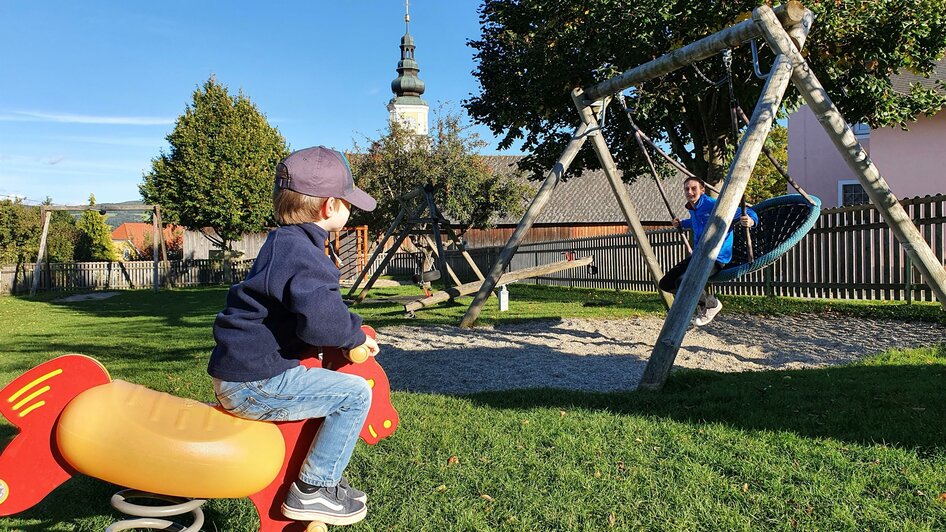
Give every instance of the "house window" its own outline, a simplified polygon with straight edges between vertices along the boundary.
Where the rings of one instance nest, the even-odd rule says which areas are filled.
[[[851,128],[856,137],[863,138],[870,136],[870,128],[868,124],[862,123],[856,123],[851,126]]]
[[[839,181],[838,187],[839,197],[839,206],[857,205],[870,203],[870,199],[863,187],[858,181]]]

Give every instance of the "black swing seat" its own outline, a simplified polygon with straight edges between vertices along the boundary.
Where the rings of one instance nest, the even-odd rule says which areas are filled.
[[[750,229],[750,233],[754,260],[749,260],[748,248],[743,228],[737,226],[735,230],[732,259],[728,265],[710,278],[708,282],[719,282],[731,280],[774,263],[782,255],[801,240],[815,226],[821,211],[821,199],[811,195],[812,204],[801,194],[788,194],[765,200],[751,207],[759,216],[759,223]]]

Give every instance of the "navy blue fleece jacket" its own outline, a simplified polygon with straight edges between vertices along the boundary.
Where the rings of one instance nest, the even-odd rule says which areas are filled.
[[[710,216],[716,204],[717,200],[703,193],[694,206],[687,203],[686,207],[690,212],[690,217],[680,221],[683,228],[692,228],[694,235],[694,243],[699,242],[709,221]],[[732,260],[733,237],[733,230],[743,212],[742,208],[737,208],[728,232],[715,262],[725,265]],[[747,207],[746,214],[757,224],[759,220],[755,211]]]
[[[229,290],[225,309],[217,315],[213,329],[216,345],[209,360],[208,373],[213,377],[230,382],[248,382],[270,378],[300,364],[297,357],[311,346],[332,346],[351,348],[365,343],[366,337],[361,329],[362,319],[349,311],[342,299],[339,286],[339,270],[324,251],[328,233],[317,225],[310,223],[279,227],[270,233],[246,279]]]

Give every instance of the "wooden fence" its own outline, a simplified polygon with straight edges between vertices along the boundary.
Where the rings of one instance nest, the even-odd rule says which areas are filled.
[[[805,238],[769,267],[713,287],[718,294],[765,295],[818,298],[884,300],[933,300],[934,296],[877,210],[869,204],[839,208],[825,209],[816,225]],[[598,269],[596,276],[581,268],[518,282],[566,286],[652,291],[656,288],[637,245],[629,233],[522,245],[510,263],[509,271],[563,260],[566,253],[572,252],[579,257],[593,255]],[[902,204],[939,260],[943,263],[946,252],[946,194],[902,200]],[[663,271],[685,258],[687,253],[676,230],[667,229],[646,232]],[[486,272],[499,253],[499,247],[470,250],[480,269]],[[476,278],[457,252],[448,252],[448,261],[464,282]],[[414,260],[408,256],[397,256],[388,267],[388,274],[411,274],[414,270]]]
[[[891,300],[933,300],[934,296],[876,210],[869,205],[825,209],[814,229],[775,264],[732,281],[715,285],[716,293],[846,299]],[[657,290],[633,237],[627,233],[522,245],[510,264],[509,271],[563,260],[564,254],[573,252],[579,257],[593,255],[598,269],[596,276],[581,267],[519,282],[567,286],[652,291]],[[145,262],[52,264],[42,271],[41,286],[46,290],[125,289],[152,287],[153,262]],[[159,280],[162,287],[180,287],[239,282],[251,268],[252,260],[235,261],[229,271],[224,262],[213,260],[184,260],[160,263]],[[940,262],[946,254],[946,194],[905,200],[901,202]],[[647,232],[650,242],[664,271],[687,255],[678,233],[668,229]],[[32,264],[0,268],[0,294],[28,293],[32,277]],[[384,274],[409,278],[418,270],[417,254],[396,253]],[[476,276],[457,251],[446,251],[447,260],[463,282],[474,280]],[[498,255],[500,247],[468,250],[482,272],[487,272]],[[350,277],[356,275],[360,267],[345,272]]]
[[[48,291],[107,290],[153,288],[154,265],[152,261],[120,262],[52,263],[41,267],[39,290]],[[159,286],[166,288],[235,283],[243,279],[253,265],[253,259],[232,261],[229,265],[223,261],[203,259],[159,262],[158,274]],[[33,264],[22,264],[18,266],[5,266],[0,269],[0,294],[20,294],[29,293],[33,280]]]
[[[805,238],[769,267],[715,286],[717,293],[846,299],[893,300],[934,300],[933,293],[913,267],[903,248],[879,214],[870,204],[824,210],[817,224]],[[560,253],[571,246],[579,255],[594,254],[599,268],[597,278],[582,271],[566,271],[550,278],[536,280],[536,283],[644,290],[655,290],[631,235],[616,235],[541,245],[537,244],[521,247],[516,257],[533,254],[533,262],[558,260]],[[903,200],[902,204],[942,264],[946,254],[946,194]],[[650,240],[664,272],[687,254],[674,230],[649,231]]]

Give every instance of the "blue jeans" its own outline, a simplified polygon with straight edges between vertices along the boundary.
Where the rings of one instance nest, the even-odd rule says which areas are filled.
[[[371,390],[366,380],[362,377],[319,368],[307,368],[298,366],[272,378],[250,382],[230,382],[214,379],[214,390],[220,405],[234,416],[255,420],[283,421],[325,418],[313,442],[298,476],[303,482],[318,486],[336,486],[348,464],[371,405]]]

